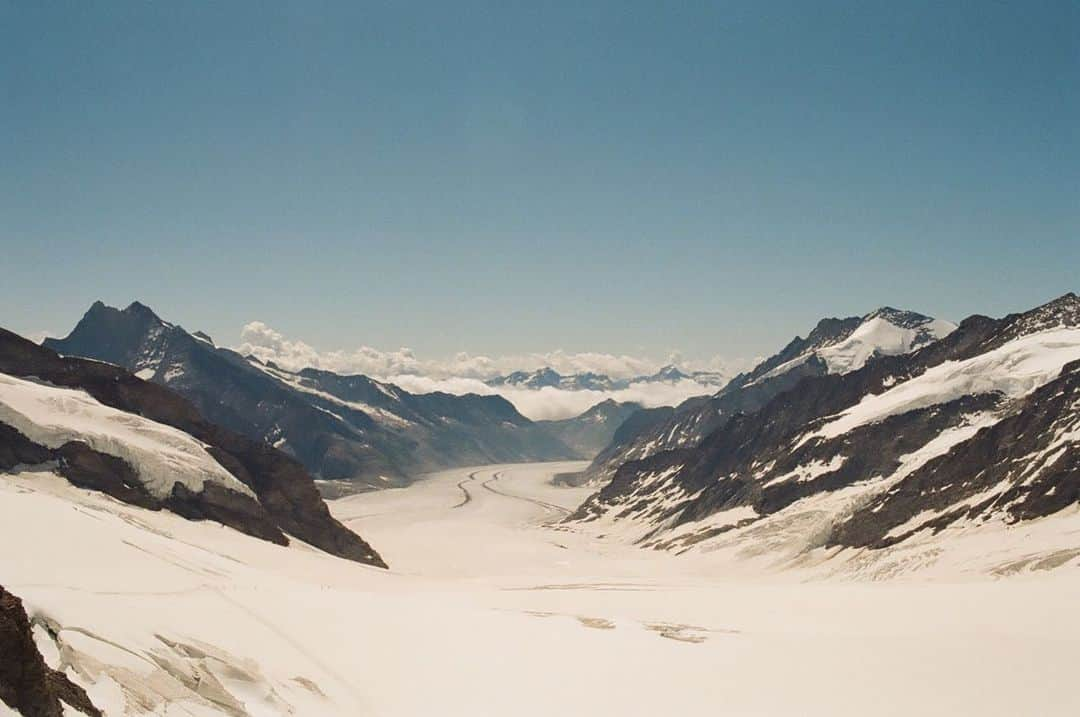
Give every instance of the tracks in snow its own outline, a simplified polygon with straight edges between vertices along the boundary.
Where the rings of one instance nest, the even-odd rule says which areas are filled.
[[[453,506],[452,509],[460,508],[471,502],[472,496],[467,489],[464,484],[475,480],[479,472],[480,471],[475,471],[470,473],[467,478],[457,483],[457,487],[462,491],[464,497],[461,502]]]
[[[571,510],[558,505],[530,497],[511,494],[499,490],[490,485],[504,476],[505,471],[496,471],[492,477],[480,484],[482,488],[496,495],[506,498],[528,502],[560,516],[570,515]],[[478,470],[468,474],[466,478],[460,481],[456,485],[463,495],[461,501],[450,508],[452,509],[462,508],[473,501],[473,496],[465,485],[476,480],[482,471]]]
[[[562,516],[568,515],[572,512],[567,508],[533,498],[505,493],[494,488],[490,484],[497,481],[502,477],[503,472],[495,472],[492,478],[480,484],[487,490],[497,495],[508,498],[525,501],[536,505]]]

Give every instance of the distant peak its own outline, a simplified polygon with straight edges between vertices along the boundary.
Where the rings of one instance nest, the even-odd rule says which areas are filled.
[[[899,309],[889,306],[883,306],[869,313],[862,318],[863,323],[879,318],[901,328],[908,328],[913,329],[934,322],[934,318],[911,310]]]
[[[124,310],[125,313],[138,313],[143,314],[148,313],[156,316],[150,307],[138,301],[132,301]]]
[[[1075,293],[1070,291],[1055,299],[1047,303],[1045,306],[1049,307],[1066,306],[1070,306],[1080,304],[1080,298]]]
[[[676,379],[687,378],[686,374],[673,364],[669,364],[662,367],[658,370],[656,376],[669,379]]]

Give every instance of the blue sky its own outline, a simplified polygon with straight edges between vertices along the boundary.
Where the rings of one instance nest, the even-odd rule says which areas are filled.
[[[769,353],[823,316],[859,314],[886,303],[954,319],[976,312],[1000,315],[1080,288],[1080,6],[1074,2],[725,2],[703,3],[39,2],[0,0],[0,325],[22,332],[66,332],[95,298],[122,306],[138,298],[171,319],[234,344],[244,324],[257,319],[321,349],[408,346],[423,355],[506,354],[555,350],[741,357]]]

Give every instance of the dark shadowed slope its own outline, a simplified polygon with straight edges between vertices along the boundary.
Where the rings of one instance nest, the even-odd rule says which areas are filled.
[[[255,499],[240,490],[224,489],[213,482],[206,482],[201,493],[194,493],[178,480],[170,493],[153,496],[141,489],[148,476],[140,476],[137,468],[110,454],[107,446],[96,451],[77,441],[49,448],[36,444],[9,424],[0,435],[6,442],[0,453],[13,465],[28,463],[26,456],[60,461],[58,470],[76,484],[91,487],[144,507],[166,507],[187,517],[216,519],[250,534],[276,542],[284,542],[284,532],[343,558],[385,567],[380,557],[367,543],[331,517],[310,476],[298,462],[276,449],[205,420],[191,403],[165,387],[138,378],[123,368],[99,361],[62,356],[0,328],[0,374],[12,377],[6,389],[27,393],[29,381],[47,384],[40,390],[81,389],[97,403],[137,417],[178,429],[206,446],[206,451],[234,478],[249,489]],[[22,416],[25,427],[33,422],[8,407],[11,419]],[[67,399],[46,397],[62,406]]]

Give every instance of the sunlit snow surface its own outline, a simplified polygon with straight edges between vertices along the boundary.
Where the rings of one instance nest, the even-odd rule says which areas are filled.
[[[409,488],[354,496],[331,503],[333,512],[372,542],[394,567],[388,572],[337,559],[297,543],[284,549],[219,526],[141,510],[77,488],[48,473],[0,474],[0,582],[25,599],[29,612],[56,632],[61,647],[50,652],[109,714],[204,715],[421,715],[894,714],[1066,715],[1080,710],[1074,679],[1080,624],[1075,618],[1080,576],[1059,551],[1080,542],[1080,518],[1075,511],[1015,528],[997,526],[909,549],[836,556],[814,566],[773,573],[720,553],[675,556],[552,523],[584,498],[583,490],[555,488],[547,482],[554,473],[580,468],[580,463],[472,468],[436,475]],[[858,561],[899,564],[889,582],[870,582]]]
[[[830,438],[841,435],[860,425],[881,420],[889,416],[947,402],[962,396],[998,392],[1013,399],[1024,396],[1058,376],[1064,365],[1080,358],[1080,329],[1059,329],[1042,332],[1016,339],[998,348],[964,361],[948,361],[929,369],[920,376],[890,388],[881,394],[866,396],[856,405],[822,427],[813,435]]]
[[[207,480],[220,483],[232,490],[253,496],[252,491],[221,466],[205,449],[203,445],[184,432],[137,415],[105,406],[83,391],[58,387],[0,374],[0,421],[14,427],[34,442],[54,449],[71,440],[80,440],[97,451],[124,459],[132,466],[150,493],[162,499],[172,493],[173,485],[179,482],[194,491],[199,491]]]

